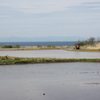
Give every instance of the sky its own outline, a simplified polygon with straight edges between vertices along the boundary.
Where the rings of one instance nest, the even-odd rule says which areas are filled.
[[[78,37],[100,37],[100,0],[0,0],[0,38],[9,37],[18,37],[22,38],[23,37],[27,38],[42,37],[75,37],[73,36]]]

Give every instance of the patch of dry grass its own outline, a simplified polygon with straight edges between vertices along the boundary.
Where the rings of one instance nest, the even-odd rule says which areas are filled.
[[[66,46],[57,46],[53,47],[43,46],[40,47],[36,46],[23,46],[25,47],[15,48],[0,48],[0,51],[9,51],[22,50],[56,50],[69,48]]]
[[[100,43],[95,43],[97,44],[87,46],[87,49],[100,49]]]

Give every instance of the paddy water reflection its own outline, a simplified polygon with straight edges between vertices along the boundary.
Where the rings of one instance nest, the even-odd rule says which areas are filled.
[[[100,98],[100,63],[49,63],[47,64],[36,64],[18,65],[10,65],[0,66],[0,100],[99,100]]]
[[[0,51],[0,56],[6,56],[6,55],[10,56],[21,57],[42,57],[57,58],[100,58],[100,52],[78,52],[72,51],[58,50],[30,50],[26,51]]]

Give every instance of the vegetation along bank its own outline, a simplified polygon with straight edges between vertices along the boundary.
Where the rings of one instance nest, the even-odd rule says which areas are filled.
[[[6,65],[19,64],[27,64],[40,63],[51,63],[64,62],[99,62],[100,64],[100,59],[73,59],[75,58],[68,59],[54,58],[22,58],[18,57],[4,56],[0,56],[0,65]]]

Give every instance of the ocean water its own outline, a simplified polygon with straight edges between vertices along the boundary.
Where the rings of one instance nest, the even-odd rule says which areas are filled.
[[[15,45],[26,46],[35,46],[40,45],[45,46],[49,45],[60,46],[71,46],[75,44],[77,42],[75,41],[62,41],[64,42],[60,41],[61,42],[56,41],[58,42],[0,42],[0,46],[6,45],[10,45],[15,46]]]

